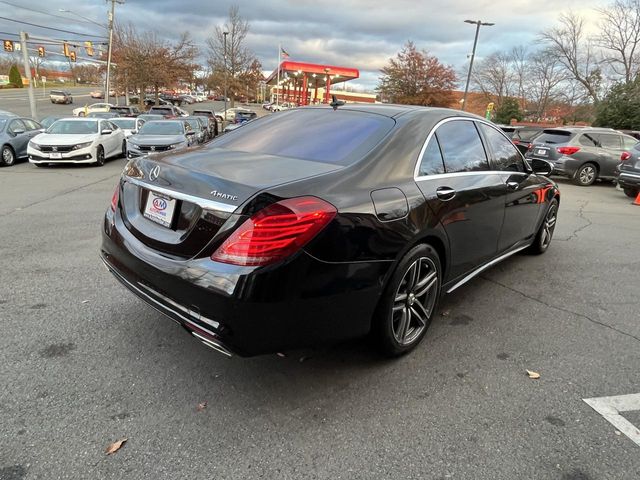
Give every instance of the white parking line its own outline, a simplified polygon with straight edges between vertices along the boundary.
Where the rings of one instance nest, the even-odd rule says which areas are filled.
[[[636,445],[640,446],[640,430],[619,413],[624,412],[640,410],[640,393],[637,394],[633,394],[605,397],[582,399],[591,407],[624,434],[633,441]]]

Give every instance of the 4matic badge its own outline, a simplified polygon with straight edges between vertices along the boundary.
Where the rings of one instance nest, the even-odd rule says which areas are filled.
[[[209,193],[213,196],[222,199],[236,201],[234,200],[238,200],[238,196],[234,195],[232,195],[220,192],[216,190],[214,190]]]

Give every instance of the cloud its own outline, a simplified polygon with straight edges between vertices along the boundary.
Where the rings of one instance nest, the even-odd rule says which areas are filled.
[[[182,32],[189,31],[205,55],[205,39],[225,20],[229,7],[235,3],[252,26],[246,43],[256,54],[267,71],[274,69],[277,62],[277,47],[280,42],[295,60],[332,64],[358,68],[361,72],[360,85],[367,88],[375,87],[380,68],[410,40],[459,71],[464,68],[473,42],[474,26],[462,23],[467,19],[495,22],[495,26],[481,28],[477,58],[499,50],[508,50],[517,45],[531,45],[534,49],[538,32],[553,25],[561,13],[569,10],[585,16],[593,28],[598,18],[594,9],[607,4],[601,0],[566,0],[559,2],[524,0],[478,0],[472,3],[467,0],[432,0],[425,2],[410,0],[326,0],[322,2],[307,0],[240,0],[233,2],[198,0],[179,2],[172,0],[129,0],[115,9],[117,22],[132,22],[139,30],[154,30],[169,40],[176,40]],[[67,13],[59,13],[57,9],[68,9],[96,21],[106,22],[106,8],[103,0],[86,0],[81,3],[71,0],[51,0],[38,9],[70,17],[69,24],[61,26],[60,20],[26,10],[12,9],[11,18],[89,33],[101,33],[99,29]],[[19,28],[0,20],[0,30],[10,32]],[[55,32],[39,31],[54,36]]]

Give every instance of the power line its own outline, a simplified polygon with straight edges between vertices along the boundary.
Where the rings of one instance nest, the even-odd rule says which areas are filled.
[[[59,29],[31,23],[12,19],[5,17],[0,16],[0,19],[13,22],[31,26],[39,28],[47,29],[60,32],[67,33],[75,35],[87,37],[105,38],[107,37],[101,36],[88,34],[70,31],[68,30]]]
[[[18,8],[32,12],[41,14],[46,15],[57,18],[64,19],[64,20],[79,23],[86,23],[88,24],[92,22],[78,20],[63,16],[51,13],[44,11],[26,7],[3,0],[0,0],[0,4],[1,3],[11,6],[15,8]]]

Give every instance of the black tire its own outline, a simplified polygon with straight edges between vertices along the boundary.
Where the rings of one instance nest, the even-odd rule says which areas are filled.
[[[635,199],[637,196],[639,192],[639,190],[630,188],[624,188],[623,190],[626,196],[630,197]]]
[[[421,244],[411,249],[399,262],[384,291],[376,310],[373,321],[373,333],[381,350],[385,355],[393,357],[408,353],[421,342],[438,308],[442,283],[442,273],[441,262],[435,249],[428,244]]]
[[[573,180],[574,183],[579,186],[590,186],[595,182],[598,177],[598,169],[596,165],[592,163],[588,162],[579,167],[577,171],[574,173]]]
[[[121,157],[123,158],[127,158],[127,143],[125,138],[122,143]]]
[[[96,166],[103,166],[105,163],[105,159],[104,148],[100,145],[99,144],[96,150],[96,160],[94,164]]]
[[[532,254],[537,255],[545,253],[551,242],[557,221],[558,206],[558,202],[556,198],[552,199],[546,212],[542,223],[531,246],[528,248],[528,252]]]
[[[4,145],[1,150],[0,157],[0,166],[10,166],[15,163],[16,157],[15,153],[11,146],[7,145]]]

